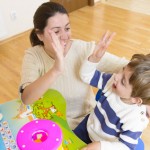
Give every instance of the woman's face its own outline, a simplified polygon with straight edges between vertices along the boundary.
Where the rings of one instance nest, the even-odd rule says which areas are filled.
[[[68,15],[66,14],[56,13],[54,16],[49,18],[47,24],[47,25],[44,30],[44,33],[42,35],[42,42],[43,40],[45,46],[46,43],[45,43],[47,40],[47,36],[48,30],[51,30],[55,32],[57,36],[60,41],[61,44],[64,49],[65,49],[65,48],[67,44],[70,40],[71,36],[70,24]]]

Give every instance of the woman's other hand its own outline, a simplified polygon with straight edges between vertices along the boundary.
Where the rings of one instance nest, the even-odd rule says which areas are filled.
[[[100,146],[100,142],[94,142],[87,145],[87,146],[81,149],[82,150],[100,150],[101,149]]]

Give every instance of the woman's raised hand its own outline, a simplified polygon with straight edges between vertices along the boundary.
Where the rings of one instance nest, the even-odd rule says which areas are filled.
[[[59,38],[58,37],[55,33],[54,31],[50,30],[48,31],[51,37],[51,44],[53,49],[55,62],[54,66],[56,70],[60,72],[60,73],[63,72],[64,68],[64,49],[60,42]]]
[[[58,37],[54,31],[50,30],[48,32],[50,36],[51,39],[48,41],[51,42],[51,45],[53,49],[53,51],[55,55],[54,57],[63,57],[64,49],[60,42],[59,38]]]
[[[110,33],[112,32],[106,31],[100,40],[97,44],[93,52],[89,57],[88,60],[95,63],[99,62],[102,57],[105,53],[105,52],[107,49],[112,40],[112,39],[116,33],[114,32]]]

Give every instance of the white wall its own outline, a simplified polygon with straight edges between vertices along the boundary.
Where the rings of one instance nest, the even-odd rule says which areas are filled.
[[[15,35],[23,32],[27,30],[32,28],[33,26],[32,20],[33,16],[34,13],[38,6],[44,2],[49,1],[47,0],[0,0],[0,40],[2,40]],[[11,18],[11,14],[12,12],[12,16]]]
[[[0,40],[3,40],[18,34],[28,30],[29,28],[30,30],[33,26],[32,19],[33,21],[33,15],[38,6],[44,2],[50,1],[48,0],[0,0]],[[94,0],[96,2],[101,0]]]

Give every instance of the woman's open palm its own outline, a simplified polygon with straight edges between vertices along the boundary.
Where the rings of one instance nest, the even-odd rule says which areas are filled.
[[[51,37],[51,43],[55,56],[55,67],[54,65],[55,69],[57,69],[59,72],[63,72],[64,68],[64,49],[62,45],[61,44],[59,39],[55,33],[56,32],[54,32],[50,30],[49,29],[49,33]]]

